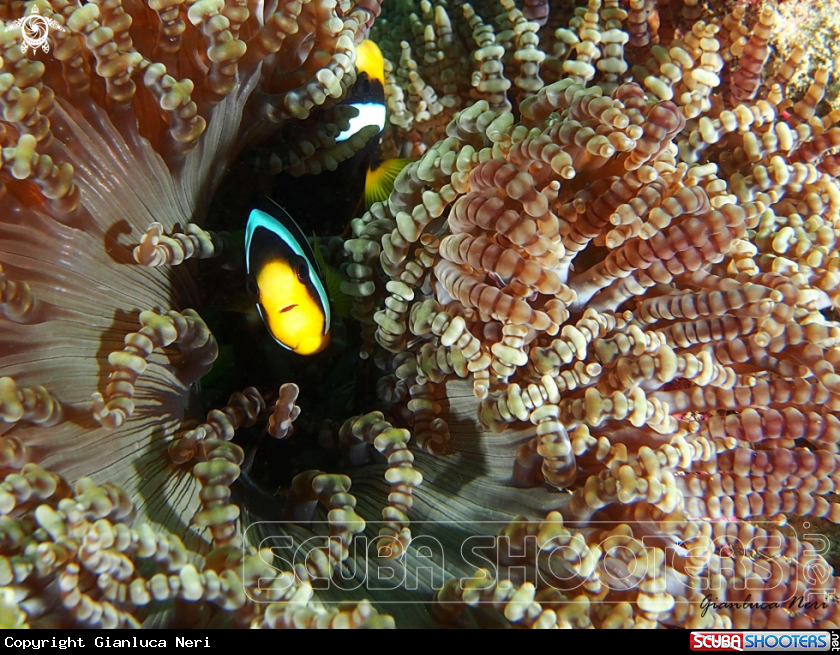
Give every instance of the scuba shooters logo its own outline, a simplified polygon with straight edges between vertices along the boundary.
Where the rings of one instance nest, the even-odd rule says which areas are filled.
[[[66,29],[53,19],[41,15],[37,5],[33,5],[30,15],[12,21],[6,26],[5,32],[20,27],[22,36],[21,51],[25,54],[30,47],[36,52],[40,47],[47,54],[51,48],[48,42],[49,30],[63,31]]]
[[[782,631],[693,631],[690,636],[690,647],[692,651],[774,651],[778,652],[795,651],[816,652],[838,650],[833,647],[837,642],[836,631],[801,631],[786,630]]]
[[[734,632],[691,632],[691,650],[710,651],[743,651],[743,634]]]

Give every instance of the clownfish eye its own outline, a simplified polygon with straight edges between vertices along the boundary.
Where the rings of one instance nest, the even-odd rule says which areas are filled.
[[[295,274],[300,282],[305,282],[307,278],[308,274],[308,266],[306,261],[301,257],[297,257],[294,266]]]

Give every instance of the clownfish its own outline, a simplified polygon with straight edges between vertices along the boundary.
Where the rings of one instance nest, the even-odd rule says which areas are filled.
[[[302,232],[291,217],[282,207],[266,199],[263,209],[253,209],[248,219],[245,236],[245,249],[248,293],[256,303],[257,310],[271,335],[281,346],[298,354],[309,355],[320,352],[328,345],[330,336],[330,305],[327,293],[321,279],[321,271],[315,266],[319,262]]]
[[[298,217],[312,217],[301,219],[307,224],[317,224],[323,232],[335,234],[349,227],[350,219],[359,216],[376,202],[386,200],[393,189],[394,181],[401,170],[414,159],[405,158],[381,160],[380,153],[383,131],[386,125],[385,77],[384,58],[380,49],[373,41],[365,40],[356,47],[357,58],[356,62],[357,76],[349,96],[340,103],[357,109],[358,115],[350,119],[349,126],[336,137],[336,142],[345,141],[365,127],[375,125],[380,130],[353,157],[340,163],[335,171],[323,171],[317,175],[297,177],[281,174],[276,177],[274,196],[283,199],[285,205]]]
[[[364,199],[365,209],[369,209],[373,203],[386,200],[393,188],[394,181],[399,173],[406,165],[415,160],[406,158],[381,161],[378,156],[386,123],[386,105],[384,89],[385,81],[384,57],[379,47],[372,40],[366,39],[356,47],[357,58],[356,62],[357,78],[348,100],[344,103],[354,108],[359,112],[357,116],[351,119],[349,128],[338,135],[335,141],[344,141],[367,125],[376,125],[380,130],[355,157],[365,170]]]

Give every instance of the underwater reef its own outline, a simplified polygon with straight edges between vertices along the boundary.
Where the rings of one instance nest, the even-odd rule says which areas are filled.
[[[412,626],[823,628],[840,626],[835,576],[822,533],[840,521],[840,417],[840,255],[840,116],[831,57],[801,46],[775,47],[791,16],[765,2],[709,7],[697,0],[591,0],[577,5],[536,0],[468,3],[307,0],[30,0],[0,6],[6,25],[36,12],[51,22],[50,49],[27,47],[23,24],[0,31],[0,427],[0,625],[7,627],[379,627]],[[205,223],[214,194],[239,155],[265,173],[319,174],[363,149],[364,137],[336,143],[352,112],[341,103],[355,79],[355,45],[368,35],[383,48],[389,118],[382,153],[416,159],[397,176],[391,196],[352,221],[348,238],[323,249],[343,273],[354,317],[336,328],[376,393],[341,419],[316,424],[325,455],[292,453],[308,414],[325,415],[292,379],[300,363],[268,393],[257,377],[208,414],[197,411],[222,340],[200,272],[242,266],[236,238]],[[268,448],[241,439],[248,430],[286,449],[291,480],[279,489],[259,488]],[[814,2],[823,32],[838,24],[836,9]],[[306,370],[334,365],[316,354]]]

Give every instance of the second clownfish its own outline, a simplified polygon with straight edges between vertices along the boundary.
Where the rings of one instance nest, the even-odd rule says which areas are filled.
[[[298,354],[309,355],[322,351],[329,343],[330,331],[330,303],[317,264],[318,260],[299,227],[282,207],[266,199],[263,209],[252,209],[246,228],[245,245],[248,293],[256,303],[257,309],[271,335],[281,346]]]
[[[286,174],[276,176],[273,197],[283,198],[283,203],[302,223],[316,225],[320,233],[337,234],[347,230],[351,219],[362,215],[374,202],[386,200],[393,189],[395,178],[412,159],[382,159],[380,150],[386,122],[385,75],[383,54],[375,43],[366,39],[356,47],[357,57],[356,63],[357,77],[348,97],[342,101],[342,105],[353,107],[359,113],[349,121],[349,126],[336,137],[337,142],[345,141],[367,126],[375,125],[379,131],[354,155],[338,164],[336,170],[323,170],[319,174],[296,177]]]

